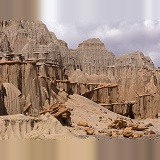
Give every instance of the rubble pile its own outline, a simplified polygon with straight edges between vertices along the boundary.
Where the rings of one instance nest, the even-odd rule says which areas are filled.
[[[139,138],[143,136],[144,136],[148,135],[146,136],[152,135],[157,133],[153,132],[155,131],[149,130],[149,126],[147,125],[143,125],[138,122],[134,122],[130,119],[128,119],[123,117],[119,117],[111,123],[108,127],[109,130],[112,130],[112,133],[117,133],[116,134],[117,138],[119,136],[123,136],[127,138]],[[100,132],[98,133],[106,133],[102,131]],[[110,135],[111,136],[115,137],[115,134],[114,136],[112,135],[114,134]],[[108,136],[108,132],[106,135]]]
[[[70,115],[71,117],[71,112],[65,105],[61,104],[54,104],[48,107],[44,107],[40,113],[40,114],[44,114],[49,113],[61,122],[61,124],[69,126],[71,126],[71,119]]]

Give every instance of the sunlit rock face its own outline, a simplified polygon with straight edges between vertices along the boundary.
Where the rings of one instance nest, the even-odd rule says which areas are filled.
[[[62,66],[62,62],[61,55],[59,48],[54,42],[53,36],[48,30],[46,26],[40,21],[19,20],[19,21],[10,20],[6,21],[2,20],[4,21],[0,21],[0,33],[1,31],[0,37],[0,41],[3,41],[0,46],[0,50],[6,53],[22,54],[24,56],[25,60],[31,59],[41,61],[39,62],[44,62],[48,61],[48,63],[58,64],[58,65]]]
[[[77,49],[69,49],[66,42],[58,39],[54,33],[50,32],[42,22],[38,21],[32,21],[24,20],[16,21],[11,20],[7,21],[0,21],[0,97],[1,101],[0,106],[0,114],[10,114],[23,113],[23,109],[31,105],[29,113],[31,113],[35,110],[40,111],[44,106],[59,102],[67,97],[64,93],[65,90],[61,87],[57,88],[57,80],[64,85],[67,84],[68,94],[73,93],[81,94],[79,92],[88,89],[88,83],[94,83],[99,84],[103,83],[108,84],[116,84],[116,93],[113,88],[109,89],[111,92],[101,90],[99,91],[94,91],[94,94],[90,95],[91,99],[98,103],[109,103],[113,93],[113,99],[117,98],[112,102],[115,106],[112,111],[125,115],[124,109],[121,104],[128,104],[128,102],[134,102],[132,108],[132,112],[135,118],[148,118],[146,117],[155,118],[160,110],[159,104],[160,96],[160,70],[155,69],[154,65],[151,59],[138,51],[125,55],[120,55],[117,59],[112,52],[106,49],[104,43],[99,39],[95,38],[84,41],[80,43]],[[20,55],[23,60],[13,59],[14,55]],[[73,82],[65,81],[63,79]]]
[[[11,20],[6,21],[0,21],[0,85],[0,96],[1,100],[0,107],[0,115],[8,114],[12,114],[23,113],[25,106],[29,106],[29,113],[31,114],[32,111],[35,110],[39,112],[45,104],[46,99],[50,105],[57,99],[55,99],[57,91],[55,86],[54,81],[59,79],[63,79],[62,66],[62,60],[60,50],[58,45],[54,41],[53,36],[48,30],[46,26],[40,21],[35,21],[21,20],[17,21]],[[16,59],[18,55],[23,59]]]
[[[136,51],[134,52],[133,52],[127,55],[126,54],[122,54],[117,58],[116,62],[116,66],[132,66],[137,67],[137,68],[142,66],[145,67],[150,68],[154,68],[154,65],[150,57],[146,56],[144,56],[144,54],[142,52]]]
[[[115,64],[115,57],[113,53],[106,49],[105,48],[104,43],[101,42],[100,39],[93,38],[85,41],[80,44],[79,45],[77,51],[78,49],[78,55],[80,58],[82,70],[88,73],[89,74],[104,74],[108,66],[114,66]]]
[[[64,66],[67,70],[74,70],[79,69],[90,75],[94,74],[99,75],[103,74],[107,74],[107,70],[110,68],[118,67],[122,67],[129,66],[137,68],[145,67],[150,69],[154,69],[155,68],[153,63],[150,57],[144,55],[142,52],[136,51],[129,54],[122,54],[118,57],[116,58],[114,54],[110,51],[106,49],[104,44],[100,39],[96,38],[92,38],[85,41],[84,41],[78,45],[78,48],[73,50],[68,48],[67,43],[61,40],[56,40],[56,43],[59,47],[63,58]]]

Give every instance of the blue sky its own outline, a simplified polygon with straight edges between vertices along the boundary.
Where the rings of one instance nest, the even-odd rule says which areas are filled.
[[[145,55],[149,55],[157,66],[160,66],[160,15],[160,11],[158,7],[160,6],[160,1],[158,0],[106,0],[41,0],[42,3],[41,8],[42,9],[41,14],[42,12],[41,18],[46,25],[48,26],[49,30],[55,33],[59,39],[65,40],[68,44],[69,48],[77,48],[78,44],[87,39],[95,37],[101,39],[105,44],[106,48],[114,52],[117,56],[122,53],[126,54],[132,52],[136,50],[142,51]]]

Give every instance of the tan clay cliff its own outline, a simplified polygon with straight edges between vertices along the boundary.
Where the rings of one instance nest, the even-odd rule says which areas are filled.
[[[49,32],[46,26],[41,21],[12,21],[0,21],[0,76],[1,90],[0,95],[1,99],[0,110],[1,115],[23,113],[26,108],[28,109],[28,114],[37,115],[45,107],[57,103],[64,104],[68,99],[68,95],[76,93],[84,96],[117,113],[134,118],[157,118],[160,110],[159,102],[160,98],[160,72],[155,68],[153,63],[149,57],[145,57],[143,53],[137,51],[127,55],[122,55],[116,59],[115,55],[112,52],[106,49],[103,42],[95,38],[87,40],[79,44],[78,48],[74,50],[68,48],[67,43],[62,40],[58,40],[54,33]]]

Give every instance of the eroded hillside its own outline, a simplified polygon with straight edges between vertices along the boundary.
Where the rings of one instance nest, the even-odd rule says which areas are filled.
[[[68,48],[67,43],[62,40],[58,40],[54,33],[49,32],[46,26],[41,21],[30,21],[26,20],[16,21],[9,20],[7,21],[0,21],[0,49],[1,97],[1,115],[6,114],[10,114],[23,113],[26,108],[30,114],[33,113],[38,114],[44,107],[59,103],[61,104],[66,102],[68,98],[68,95],[76,93],[87,97],[88,98],[117,113],[134,118],[157,118],[160,109],[159,105],[160,95],[160,74],[159,70],[155,68],[151,59],[142,53],[137,51],[126,55],[121,55],[120,57],[116,58],[114,54],[106,48],[103,42],[95,38],[87,40],[79,44],[78,48],[74,50]]]

